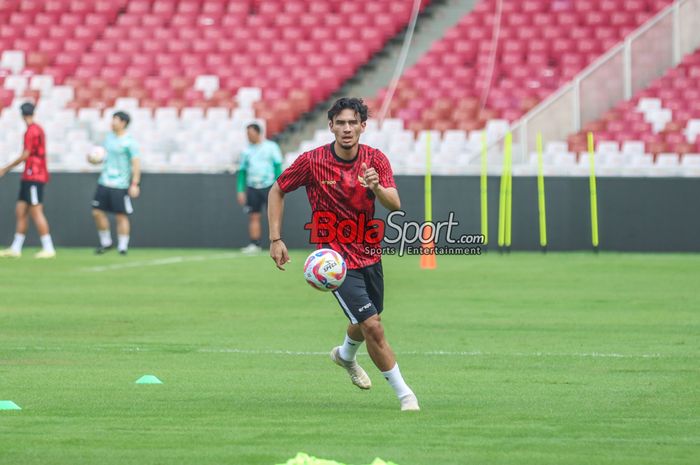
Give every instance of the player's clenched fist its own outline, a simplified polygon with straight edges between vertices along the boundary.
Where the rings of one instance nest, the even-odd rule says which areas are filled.
[[[365,163],[362,163],[361,168],[363,175],[364,180],[367,187],[374,191],[378,188],[379,184],[379,177],[377,171],[372,167],[368,168]]]

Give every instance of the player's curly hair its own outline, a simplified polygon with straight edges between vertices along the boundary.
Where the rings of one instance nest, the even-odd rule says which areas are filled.
[[[330,122],[342,111],[349,108],[359,115],[361,122],[366,122],[369,115],[369,110],[361,98],[348,98],[344,97],[337,100],[329,110],[328,113],[328,118]]]

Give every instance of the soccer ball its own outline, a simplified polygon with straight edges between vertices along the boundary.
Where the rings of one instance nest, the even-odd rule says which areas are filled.
[[[90,151],[88,155],[88,161],[92,164],[96,165],[102,163],[106,156],[106,152],[104,148],[100,146],[94,146]]]
[[[347,271],[346,263],[339,253],[329,248],[323,248],[315,251],[309,255],[304,264],[304,275],[307,282],[316,289],[322,291],[332,291],[337,289],[341,286],[345,279]]]

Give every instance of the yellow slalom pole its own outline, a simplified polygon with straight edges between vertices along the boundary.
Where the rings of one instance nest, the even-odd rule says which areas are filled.
[[[507,169],[506,205],[506,217],[505,240],[505,246],[507,251],[510,251],[512,234],[512,135],[509,131],[505,137],[505,161]]]
[[[542,250],[546,252],[547,244],[546,211],[544,178],[543,171],[543,144],[542,133],[537,133],[536,144],[538,160],[538,175],[537,179],[538,193],[539,227],[540,243]]]
[[[425,207],[425,222],[432,222],[432,192],[431,159],[431,138],[432,134],[430,130],[426,134],[426,167],[424,187]],[[435,243],[432,241],[428,243],[422,242],[421,247],[425,253],[422,253],[420,257],[420,267],[423,269],[436,269]],[[425,228],[423,233],[427,236],[433,235],[432,228]],[[428,239],[425,236],[423,239]]]
[[[429,222],[432,221],[432,188],[431,165],[431,133],[429,130],[426,135],[426,170],[424,187],[425,189],[425,221]]]
[[[488,245],[488,186],[487,163],[487,150],[488,152],[486,133],[482,132],[481,142],[482,146],[481,157],[481,176],[480,180],[481,198],[481,233],[484,237],[484,245]]]
[[[597,195],[596,180],[594,164],[594,156],[595,150],[593,132],[588,132],[588,146],[590,170],[589,181],[590,199],[591,217],[592,239],[592,246],[597,253],[599,244],[598,227],[597,200]]]
[[[502,171],[500,181],[499,210],[498,233],[498,246],[501,251],[505,244],[506,214],[507,177],[507,165],[504,154]]]

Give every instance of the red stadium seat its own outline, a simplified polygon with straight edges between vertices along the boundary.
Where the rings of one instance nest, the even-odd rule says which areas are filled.
[[[209,73],[219,75],[221,87],[230,92],[244,85],[262,83],[264,99],[279,94],[282,116],[274,120],[278,126],[332,93],[382,46],[386,40],[405,27],[410,15],[410,1],[312,2],[293,0],[285,2],[197,0],[168,1],[164,0],[64,0],[22,0],[8,12],[8,21],[0,26],[0,41],[9,38],[27,51],[34,46],[43,54],[34,56],[33,69],[42,67],[65,76],[75,75],[87,81],[98,75],[119,83],[123,77],[143,78],[145,90],[148,78],[166,78],[165,87],[172,91],[169,78]],[[668,2],[652,1],[648,9],[645,0],[579,0],[570,3],[533,0],[504,3],[501,34],[492,77],[485,72],[491,65],[495,1],[478,1],[472,13],[461,19],[409,73],[402,96],[419,96],[441,102],[468,99],[479,95],[491,84],[490,109],[473,115],[472,122],[495,115],[516,116],[555,89],[557,84],[574,76],[585,64],[621,39],[620,31],[638,26],[642,14],[652,14]],[[208,105],[201,95],[179,94],[144,97],[136,85],[116,89],[132,93],[147,103],[176,101]],[[443,127],[451,120],[445,119],[444,108],[424,108],[439,113],[424,117],[420,107],[405,113],[422,125],[431,121]],[[300,83],[308,89],[303,105],[289,102],[289,96]],[[77,99],[101,106],[117,96],[103,94]],[[45,33],[40,41],[21,36],[38,27]],[[416,99],[399,98],[397,113]],[[679,90],[690,90],[694,87],[683,80],[675,82]],[[344,54],[338,54],[338,41],[353,44],[343,47]],[[680,99],[695,100],[695,93]],[[225,100],[227,94],[220,94],[216,101]],[[315,27],[323,20],[324,28]]]

